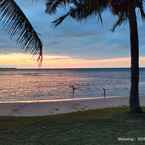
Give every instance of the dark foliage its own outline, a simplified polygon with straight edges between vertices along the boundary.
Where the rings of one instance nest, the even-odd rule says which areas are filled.
[[[113,14],[118,16],[118,19],[114,25],[112,30],[114,31],[116,27],[120,25],[126,20],[127,20],[128,16],[129,9],[133,7],[139,9],[142,17],[145,18],[145,14],[144,12],[143,5],[144,1],[142,0],[47,0],[46,7],[46,12],[50,14],[56,13],[58,8],[64,7],[68,7],[69,9],[65,14],[54,21],[54,23],[56,26],[60,24],[65,18],[69,16],[76,20],[80,21],[87,18],[92,15],[96,16],[100,19],[101,23],[102,21],[101,13],[106,9],[110,9]]]
[[[19,46],[27,51],[29,50],[32,54],[37,55],[38,53],[38,61],[42,62],[42,44],[40,39],[36,32],[29,21],[14,0],[1,0],[0,3],[0,21],[2,22],[3,26],[3,28],[7,31],[11,38],[14,38],[17,42]]]

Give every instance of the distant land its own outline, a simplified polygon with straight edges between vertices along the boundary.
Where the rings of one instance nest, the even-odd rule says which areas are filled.
[[[12,70],[10,71],[14,70],[17,70],[17,68],[0,68],[0,71],[5,71]]]
[[[39,70],[37,71],[53,70],[63,70],[78,71],[89,71],[90,70],[91,71],[100,70],[100,71],[104,70],[105,71],[106,70],[117,71],[124,71],[129,70],[131,69],[126,67],[122,68],[11,68],[7,67],[9,68],[0,68],[0,71],[21,71],[25,70],[32,71],[32,70],[35,71]],[[140,67],[140,70],[145,70],[145,67]]]

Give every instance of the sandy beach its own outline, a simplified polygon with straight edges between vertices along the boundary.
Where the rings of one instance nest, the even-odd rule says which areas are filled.
[[[92,98],[83,98],[65,99],[50,100],[32,101],[34,102],[29,101],[25,102],[21,101],[17,102],[4,102],[6,103],[0,102],[0,116],[42,116],[56,114],[61,114],[74,112],[87,110],[103,108],[115,107],[128,106],[129,102],[128,99],[129,101],[128,97],[109,97],[105,98],[101,97],[96,97]],[[144,106],[145,106],[145,98],[142,97],[141,100],[141,105]]]

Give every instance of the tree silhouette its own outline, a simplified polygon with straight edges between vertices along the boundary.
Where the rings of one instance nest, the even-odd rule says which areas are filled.
[[[59,8],[63,7],[67,7],[67,12],[63,15],[53,21],[54,25],[57,26],[63,22],[65,18],[69,16],[74,19],[78,21],[85,19],[89,18],[88,17],[93,15],[96,20],[96,16],[98,17],[101,22],[103,22],[103,19],[101,15],[104,10],[109,9],[113,15],[117,16],[117,20],[112,29],[113,32],[115,30],[117,26],[120,26],[123,22],[127,20],[129,22],[130,34],[131,55],[131,80],[130,99],[129,98],[130,106],[130,111],[133,112],[141,112],[139,97],[139,42],[138,29],[137,20],[136,9],[139,9],[142,18],[145,18],[145,14],[144,12],[143,5],[144,1],[142,0],[47,0],[46,7],[46,12],[50,14],[56,13]]]
[[[38,60],[41,64],[42,60],[42,43],[39,37],[29,21],[25,15],[19,7],[14,0],[0,0],[0,20],[5,31],[6,30],[10,36],[10,38],[14,38],[17,42],[18,46],[26,50],[27,52],[28,50],[34,55],[38,55]]]

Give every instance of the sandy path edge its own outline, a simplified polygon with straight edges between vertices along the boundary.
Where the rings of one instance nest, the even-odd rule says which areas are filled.
[[[88,110],[93,109],[106,108],[113,107],[128,106],[128,97],[109,97],[105,98],[101,97],[95,97],[91,98],[81,98],[54,100],[38,101],[30,102],[32,101],[22,102],[8,102],[4,103],[0,102],[0,116],[42,116],[56,114],[61,114],[73,112]],[[141,105],[144,106],[145,106],[145,98],[142,97],[141,100]]]

